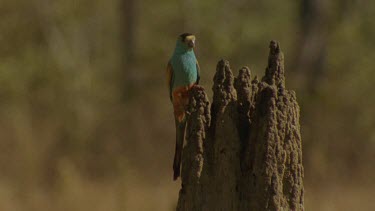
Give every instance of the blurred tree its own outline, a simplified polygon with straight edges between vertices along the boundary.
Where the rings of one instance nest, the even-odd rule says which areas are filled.
[[[179,3],[179,7],[180,7],[182,22],[181,20],[182,26],[183,31],[180,33],[186,33],[184,32],[192,33],[196,33],[194,30],[194,13],[193,14],[194,6],[194,1],[192,0],[180,0]]]
[[[122,35],[124,42],[123,48],[124,56],[123,64],[122,68],[124,72],[125,86],[125,94],[128,94],[134,91],[136,84],[136,77],[134,73],[135,62],[136,60],[137,38],[137,20],[138,16],[137,1],[135,0],[122,0],[122,12],[123,22],[122,20],[123,26]]]
[[[318,81],[324,73],[327,53],[327,49],[328,23],[326,11],[327,11],[327,3],[322,0],[301,0],[300,11],[299,35],[296,47],[297,47],[296,54],[297,58],[295,62],[296,66],[294,69],[299,70],[301,75],[303,75],[302,80],[305,81],[304,85],[306,90],[310,93],[314,93],[319,86]]]

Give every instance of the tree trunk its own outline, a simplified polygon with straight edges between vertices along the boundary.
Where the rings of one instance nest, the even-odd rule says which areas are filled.
[[[121,68],[125,71],[123,73],[124,93],[126,97],[133,95],[136,89],[137,91],[137,84],[138,84],[136,75],[136,71],[134,70],[135,66],[137,43],[137,28],[138,8],[138,4],[136,0],[121,0],[122,8],[122,21],[121,36],[124,41],[122,49],[123,49],[123,55],[122,64]]]
[[[124,26],[123,28],[124,42],[125,56],[124,54],[125,63],[127,64],[131,64],[134,62],[136,45],[136,21],[138,13],[136,3],[137,5],[137,0],[123,0],[123,8],[122,12],[123,16],[123,22]]]
[[[313,94],[317,91],[316,89],[325,73],[325,69],[327,53],[327,40],[329,35],[330,25],[329,20],[327,15],[328,7],[327,1],[321,0],[302,0],[300,10],[300,30],[299,37],[297,37],[299,45],[297,45],[295,64],[296,68],[295,69],[300,71],[299,74],[308,93]]]
[[[294,91],[285,90],[283,55],[277,42],[271,41],[269,58],[266,73],[260,83],[256,77],[251,81],[250,70],[246,67],[241,69],[237,78],[233,76],[228,61],[220,60],[217,66],[213,89],[214,95],[211,107],[203,87],[197,86],[192,89],[190,97],[186,144],[183,150],[182,167],[182,184],[177,207],[177,211],[189,211],[210,210],[214,211],[243,210],[304,210],[303,193],[303,173],[301,140],[299,120],[299,108]]]

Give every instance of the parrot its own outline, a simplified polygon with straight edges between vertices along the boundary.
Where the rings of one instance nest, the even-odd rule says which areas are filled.
[[[186,108],[189,102],[189,92],[193,86],[198,85],[200,80],[200,68],[194,52],[195,42],[196,39],[194,34],[188,33],[184,33],[178,36],[174,51],[168,63],[166,72],[167,78],[167,83],[169,90],[169,97],[172,103],[174,112],[176,135],[176,142],[174,159],[173,164],[173,180],[176,180],[180,175],[180,171],[182,151],[185,137],[186,123]]]

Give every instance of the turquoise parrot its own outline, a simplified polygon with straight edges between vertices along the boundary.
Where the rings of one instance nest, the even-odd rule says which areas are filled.
[[[184,33],[179,36],[177,40],[174,52],[167,65],[167,82],[169,90],[169,96],[173,105],[176,130],[176,145],[173,166],[174,175],[172,179],[176,180],[180,175],[180,170],[182,150],[185,137],[186,123],[186,108],[189,102],[189,91],[194,85],[199,83],[200,78],[199,69],[199,65],[193,50],[195,46],[195,35],[188,33]]]

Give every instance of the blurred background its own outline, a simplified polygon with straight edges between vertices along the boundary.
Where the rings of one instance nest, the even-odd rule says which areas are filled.
[[[269,40],[278,40],[285,55],[285,63],[287,88],[295,90],[301,107],[301,122],[305,171],[305,210],[375,210],[373,199],[375,192],[375,93],[372,85],[375,78],[375,2],[370,0],[283,0],[257,1],[253,0],[213,1],[186,0],[182,1],[162,0],[1,0],[0,5],[0,211],[73,210],[85,211],[160,210],[173,210],[176,204],[180,182],[172,182],[172,162],[174,150],[174,122],[165,79],[166,64],[174,49],[177,36],[184,32],[193,32],[197,37],[197,47],[195,51],[201,66],[202,83],[212,98],[212,81],[217,61],[222,58],[229,60],[235,75],[242,66],[249,66],[254,75],[263,76],[267,61]]]

